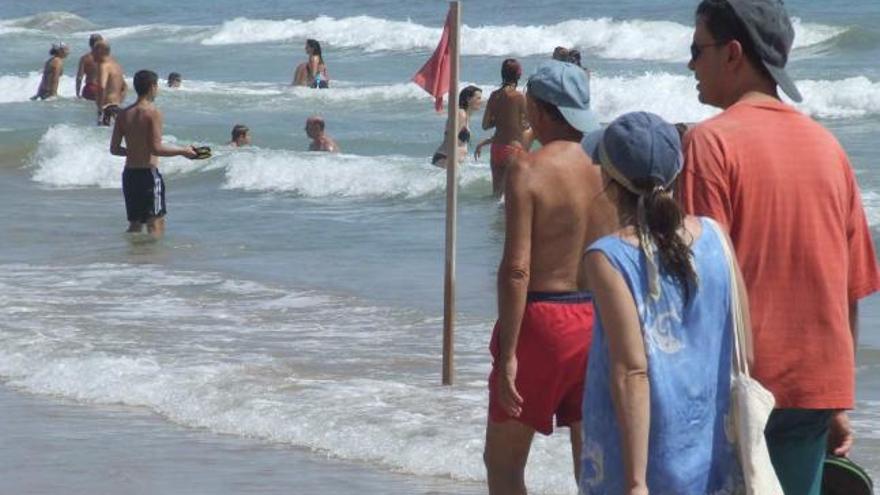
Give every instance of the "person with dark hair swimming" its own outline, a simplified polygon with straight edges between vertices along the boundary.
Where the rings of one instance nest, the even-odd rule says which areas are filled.
[[[182,77],[180,73],[176,72],[170,72],[167,78],[167,86],[170,88],[179,88],[182,83]]]
[[[482,90],[476,86],[470,85],[461,90],[459,94],[458,109],[458,120],[459,128],[457,133],[457,138],[459,154],[459,161],[461,161],[467,156],[468,150],[468,146],[471,140],[471,135],[469,127],[469,122],[470,116],[481,108],[482,100]],[[446,167],[449,138],[448,134],[444,132],[444,140],[435,152],[431,161],[432,165],[443,168]]]
[[[516,89],[522,74],[521,64],[516,59],[506,59],[501,65],[501,75],[502,83],[500,88],[492,92],[488,100],[482,123],[483,130],[495,129],[494,136],[480,143],[475,150],[475,157],[479,158],[482,146],[491,142],[490,167],[491,165],[493,193],[498,197],[503,193],[504,173],[505,166],[515,154],[523,150],[525,146],[524,133],[528,127],[526,116],[526,100],[524,95]]]
[[[166,212],[164,179],[158,170],[158,157],[183,156],[190,159],[195,159],[204,156],[192,146],[184,147],[170,147],[162,144],[162,114],[154,103],[159,90],[157,73],[147,70],[141,70],[135,74],[133,84],[138,97],[136,102],[119,113],[114,126],[110,147],[110,151],[113,155],[126,157],[122,179],[122,186],[129,226],[127,233],[140,233],[145,225],[149,234],[157,238],[163,235],[165,226],[164,219]],[[121,146],[124,139],[125,147]]]
[[[241,124],[237,124],[232,128],[231,135],[231,140],[228,144],[235,147],[242,147],[251,144],[251,140],[250,129],[245,125]]]
[[[63,71],[63,60],[69,55],[69,50],[66,44],[62,43],[54,43],[49,52],[51,58],[45,63],[43,74],[40,85],[37,92],[30,100],[40,99],[44,100],[51,97],[57,96],[58,85]]]
[[[326,66],[323,57],[320,43],[314,39],[307,39],[305,45],[305,51],[308,57],[307,61],[301,64],[296,68],[292,85],[299,86],[305,86],[320,89],[324,89],[329,87],[329,79]]]
[[[94,101],[98,90],[97,82],[97,64],[94,57],[94,47],[97,42],[104,40],[100,34],[92,34],[89,39],[90,51],[80,58],[76,80],[76,97]],[[83,87],[83,78],[86,84]]]
[[[319,116],[312,116],[307,119],[305,129],[307,136],[312,140],[309,146],[309,151],[317,151],[335,153],[339,153],[341,150],[335,141],[325,132],[326,124],[323,118]]]

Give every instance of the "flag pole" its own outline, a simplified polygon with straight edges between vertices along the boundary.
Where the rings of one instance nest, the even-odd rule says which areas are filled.
[[[446,243],[444,293],[443,353],[442,380],[443,385],[452,385],[454,378],[454,335],[456,240],[458,177],[458,107],[459,49],[460,1],[450,1],[450,13],[451,17],[449,39],[450,80],[448,98],[448,116],[446,133],[448,138],[447,163],[446,208]]]

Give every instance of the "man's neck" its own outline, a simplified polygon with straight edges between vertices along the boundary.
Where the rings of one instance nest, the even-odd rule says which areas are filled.
[[[138,98],[135,104],[138,106],[149,106],[153,105],[153,100],[145,96],[141,97],[138,97]]]
[[[761,78],[756,80],[744,81],[735,90],[731,92],[731,96],[723,107],[725,109],[737,103],[744,101],[751,101],[755,102],[772,100],[781,101],[778,92],[776,82],[772,80],[768,80]]]
[[[540,142],[545,145],[555,141],[570,141],[579,143],[583,137],[582,133],[567,125],[563,126],[555,126],[551,129],[547,129],[539,138]]]

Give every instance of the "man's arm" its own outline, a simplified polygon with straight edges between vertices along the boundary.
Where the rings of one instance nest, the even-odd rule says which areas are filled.
[[[112,155],[119,156],[127,156],[127,149],[121,145],[124,134],[123,124],[124,120],[121,114],[115,121],[111,138],[110,151]]]
[[[605,330],[610,358],[610,387],[621,438],[621,450],[624,467],[624,482],[627,488],[626,495],[648,494],[646,481],[650,424],[650,384],[647,372],[648,366],[641,326],[634,299],[624,279],[612,266],[603,253],[594,251],[586,254],[586,271],[593,288],[596,306],[602,308],[602,325]]]
[[[499,314],[500,379],[498,383],[500,404],[509,416],[518,417],[522,410],[521,406],[523,401],[515,386],[517,367],[516,348],[525,307],[530,279],[533,205],[533,200],[528,185],[528,157],[521,157],[511,162],[507,170],[505,185],[505,202],[506,232],[503,256],[497,275]]]
[[[76,97],[79,98],[81,97],[82,80],[83,80],[85,74],[85,70],[84,57],[81,57],[79,61],[78,69],[76,77],[75,90]]]
[[[107,70],[106,63],[98,64],[97,75],[97,86],[95,98],[96,106],[100,112],[103,108],[106,89],[109,77],[109,71]]]
[[[198,155],[192,146],[184,148],[180,147],[173,147],[167,146],[162,143],[162,130],[163,126],[161,113],[157,110],[151,116],[150,134],[148,142],[151,144],[151,154],[155,156],[163,157],[184,156],[191,159],[196,158]]]

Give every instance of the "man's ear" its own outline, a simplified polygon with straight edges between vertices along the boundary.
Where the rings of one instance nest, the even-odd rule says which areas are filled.
[[[731,64],[737,65],[745,62],[745,54],[741,42],[737,40],[733,40],[727,43],[728,55],[728,63],[733,63]]]

